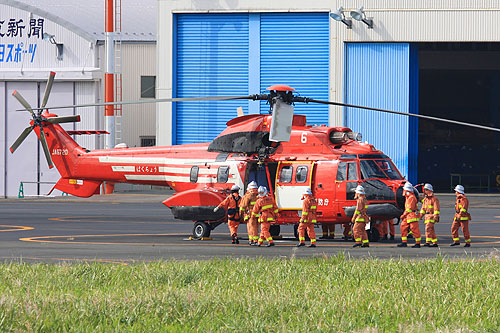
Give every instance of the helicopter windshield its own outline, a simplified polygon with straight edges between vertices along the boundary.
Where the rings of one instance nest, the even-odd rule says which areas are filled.
[[[402,178],[397,170],[390,160],[360,160],[360,167],[361,171],[362,179],[370,179],[375,178],[384,179],[401,180]]]

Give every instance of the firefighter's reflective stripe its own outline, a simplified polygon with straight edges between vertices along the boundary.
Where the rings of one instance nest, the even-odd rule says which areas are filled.
[[[363,218],[360,218],[356,219],[356,222],[365,222],[365,219]]]
[[[462,208],[460,211],[461,212],[467,212],[467,210]]]
[[[317,209],[317,206],[311,206],[310,209]]]
[[[361,241],[364,243],[368,243],[370,241],[367,239]]]
[[[453,241],[458,242],[459,242],[459,238],[453,238]]]
[[[406,212],[412,212],[412,210],[410,209],[406,209]]]
[[[470,237],[469,239],[466,239],[465,241],[466,243],[470,243],[471,241]]]
[[[434,211],[434,214],[440,214],[440,211]]]
[[[405,242],[407,241],[407,237],[402,237],[402,241]]]
[[[435,223],[435,220],[429,219],[431,220],[425,220],[424,223],[426,224],[430,222],[433,223]]]
[[[280,210],[276,209],[275,208],[274,213],[278,213],[278,211]]]
[[[267,221],[275,221],[275,219],[271,217],[267,218]]]
[[[421,209],[420,213],[423,214],[425,214],[425,210],[423,209]]]
[[[308,212],[303,211],[302,214],[304,216],[308,215]]]
[[[359,214],[357,215],[361,214],[359,210],[358,212],[357,209],[354,214],[356,215]]]
[[[261,210],[262,209],[263,210],[272,208],[273,207],[272,203],[271,205],[268,205],[262,206]]]
[[[421,241],[421,237],[417,238],[415,238],[416,243],[417,242],[420,242]]]
[[[432,241],[432,238],[426,238],[426,242],[428,243]]]
[[[251,201],[250,203],[252,206],[255,205],[256,201]]]
[[[437,243],[438,239],[436,238],[434,239],[432,239],[433,244],[434,243]]]
[[[260,216],[260,213],[258,213],[252,212],[252,215],[258,217]]]
[[[464,221],[470,219],[467,217],[460,217],[460,220]]]
[[[314,219],[310,222],[315,223],[318,221],[315,219]]]
[[[419,219],[418,218],[415,218],[407,220],[407,224],[408,223],[419,221]]]

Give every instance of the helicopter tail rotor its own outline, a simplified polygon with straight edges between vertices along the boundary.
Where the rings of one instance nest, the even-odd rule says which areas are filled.
[[[80,122],[80,115],[64,116],[59,117],[51,115],[47,113],[42,113],[43,108],[46,106],[54,80],[55,72],[51,72],[47,84],[41,106],[41,108],[37,108],[36,114],[30,104],[22,97],[22,96],[18,91],[14,91],[12,95],[16,98],[31,115],[33,119],[30,126],[24,129],[20,136],[16,140],[10,148],[11,153],[14,153],[21,144],[36,127],[39,127],[39,133],[40,140],[49,168],[53,168],[54,164],[53,163],[45,134],[43,128],[50,124],[56,124],[74,122]]]

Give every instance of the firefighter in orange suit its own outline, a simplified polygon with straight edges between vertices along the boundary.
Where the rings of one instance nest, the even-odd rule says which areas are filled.
[[[334,239],[335,237],[335,224],[327,223],[322,223],[322,237],[321,235],[320,239]]]
[[[393,219],[388,219],[390,220],[386,220],[382,221],[382,239],[385,240],[391,239],[389,240],[394,240],[395,234],[395,228]],[[388,225],[389,227],[390,238],[388,238]]]
[[[358,185],[355,190],[355,197],[357,200],[356,210],[355,211],[351,221],[354,225],[353,229],[354,233],[354,237],[356,244],[353,245],[353,247],[369,247],[369,242],[366,231],[366,225],[369,221],[369,217],[367,214],[368,202],[367,202],[364,188],[360,185]]]
[[[258,235],[258,226],[257,217],[252,215],[252,211],[258,197],[258,187],[256,181],[249,182],[248,188],[246,194],[242,198],[240,206],[240,216],[244,216],[244,219],[247,223],[247,227],[249,242],[250,246],[257,245]]]
[[[253,208],[252,213],[253,216],[258,217],[258,221],[261,226],[261,232],[258,241],[259,248],[263,243],[267,239],[268,243],[267,247],[274,246],[274,243],[269,231],[271,222],[275,221],[277,217],[278,209],[272,197],[267,194],[267,189],[261,185],[258,189],[258,198]]]
[[[469,206],[469,202],[465,195],[464,188],[462,185],[457,185],[454,189],[456,193],[456,201],[455,210],[456,212],[453,221],[451,229],[453,240],[451,246],[455,246],[460,245],[459,233],[458,232],[461,226],[465,242],[465,247],[470,247],[471,241],[469,230],[469,221],[472,219],[468,211]]]
[[[237,233],[238,228],[240,219],[239,203],[241,199],[239,193],[240,187],[237,185],[233,185],[231,189],[231,194],[223,201],[216,207],[214,208],[214,212],[215,212],[222,207],[226,208],[228,219],[228,225],[230,232],[232,240],[232,244],[239,244],[239,241]]]
[[[439,223],[440,213],[440,204],[438,198],[434,195],[433,186],[430,184],[425,184],[423,189],[425,197],[424,197],[420,213],[421,215],[420,219],[425,216],[424,220],[425,226],[426,244],[425,242],[424,246],[429,247],[438,247],[438,242],[434,227],[435,223]]]
[[[414,194],[413,189],[412,183],[406,182],[403,188],[403,194],[405,197],[405,210],[401,217],[401,230],[402,242],[396,246],[401,247],[407,247],[408,225],[412,232],[416,242],[413,248],[420,248],[421,234],[419,228],[419,214],[417,205],[418,201]]]
[[[311,243],[308,247],[316,247],[316,237],[314,229],[314,225],[317,221],[316,210],[317,212],[317,202],[315,198],[312,193],[312,191],[308,186],[304,192],[301,200],[303,200],[302,212],[302,216],[299,222],[298,232],[299,236],[299,244],[297,244],[297,247],[305,246],[305,241],[306,231],[309,236]]]

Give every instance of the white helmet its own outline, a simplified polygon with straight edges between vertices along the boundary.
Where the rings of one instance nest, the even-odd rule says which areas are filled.
[[[312,191],[311,188],[307,187],[306,187],[303,193],[303,195],[312,195]]]
[[[358,185],[355,190],[355,193],[365,195],[365,191],[363,186],[359,185]]]
[[[261,185],[258,189],[258,192],[259,196],[265,196],[267,194],[267,190],[266,187],[262,186]]]
[[[413,192],[414,187],[413,186],[410,182],[406,182],[403,188],[403,190],[411,192]]]
[[[241,188],[237,185],[233,185],[231,188],[231,192],[232,191],[238,192],[240,189]]]
[[[454,190],[454,191],[459,193],[461,194],[465,194],[465,190],[463,186],[461,185],[457,185]]]
[[[434,192],[433,187],[431,184],[427,183],[424,185],[424,189],[427,190]]]
[[[253,181],[249,183],[248,188],[249,189],[257,189],[258,187],[257,183],[254,181]]]

